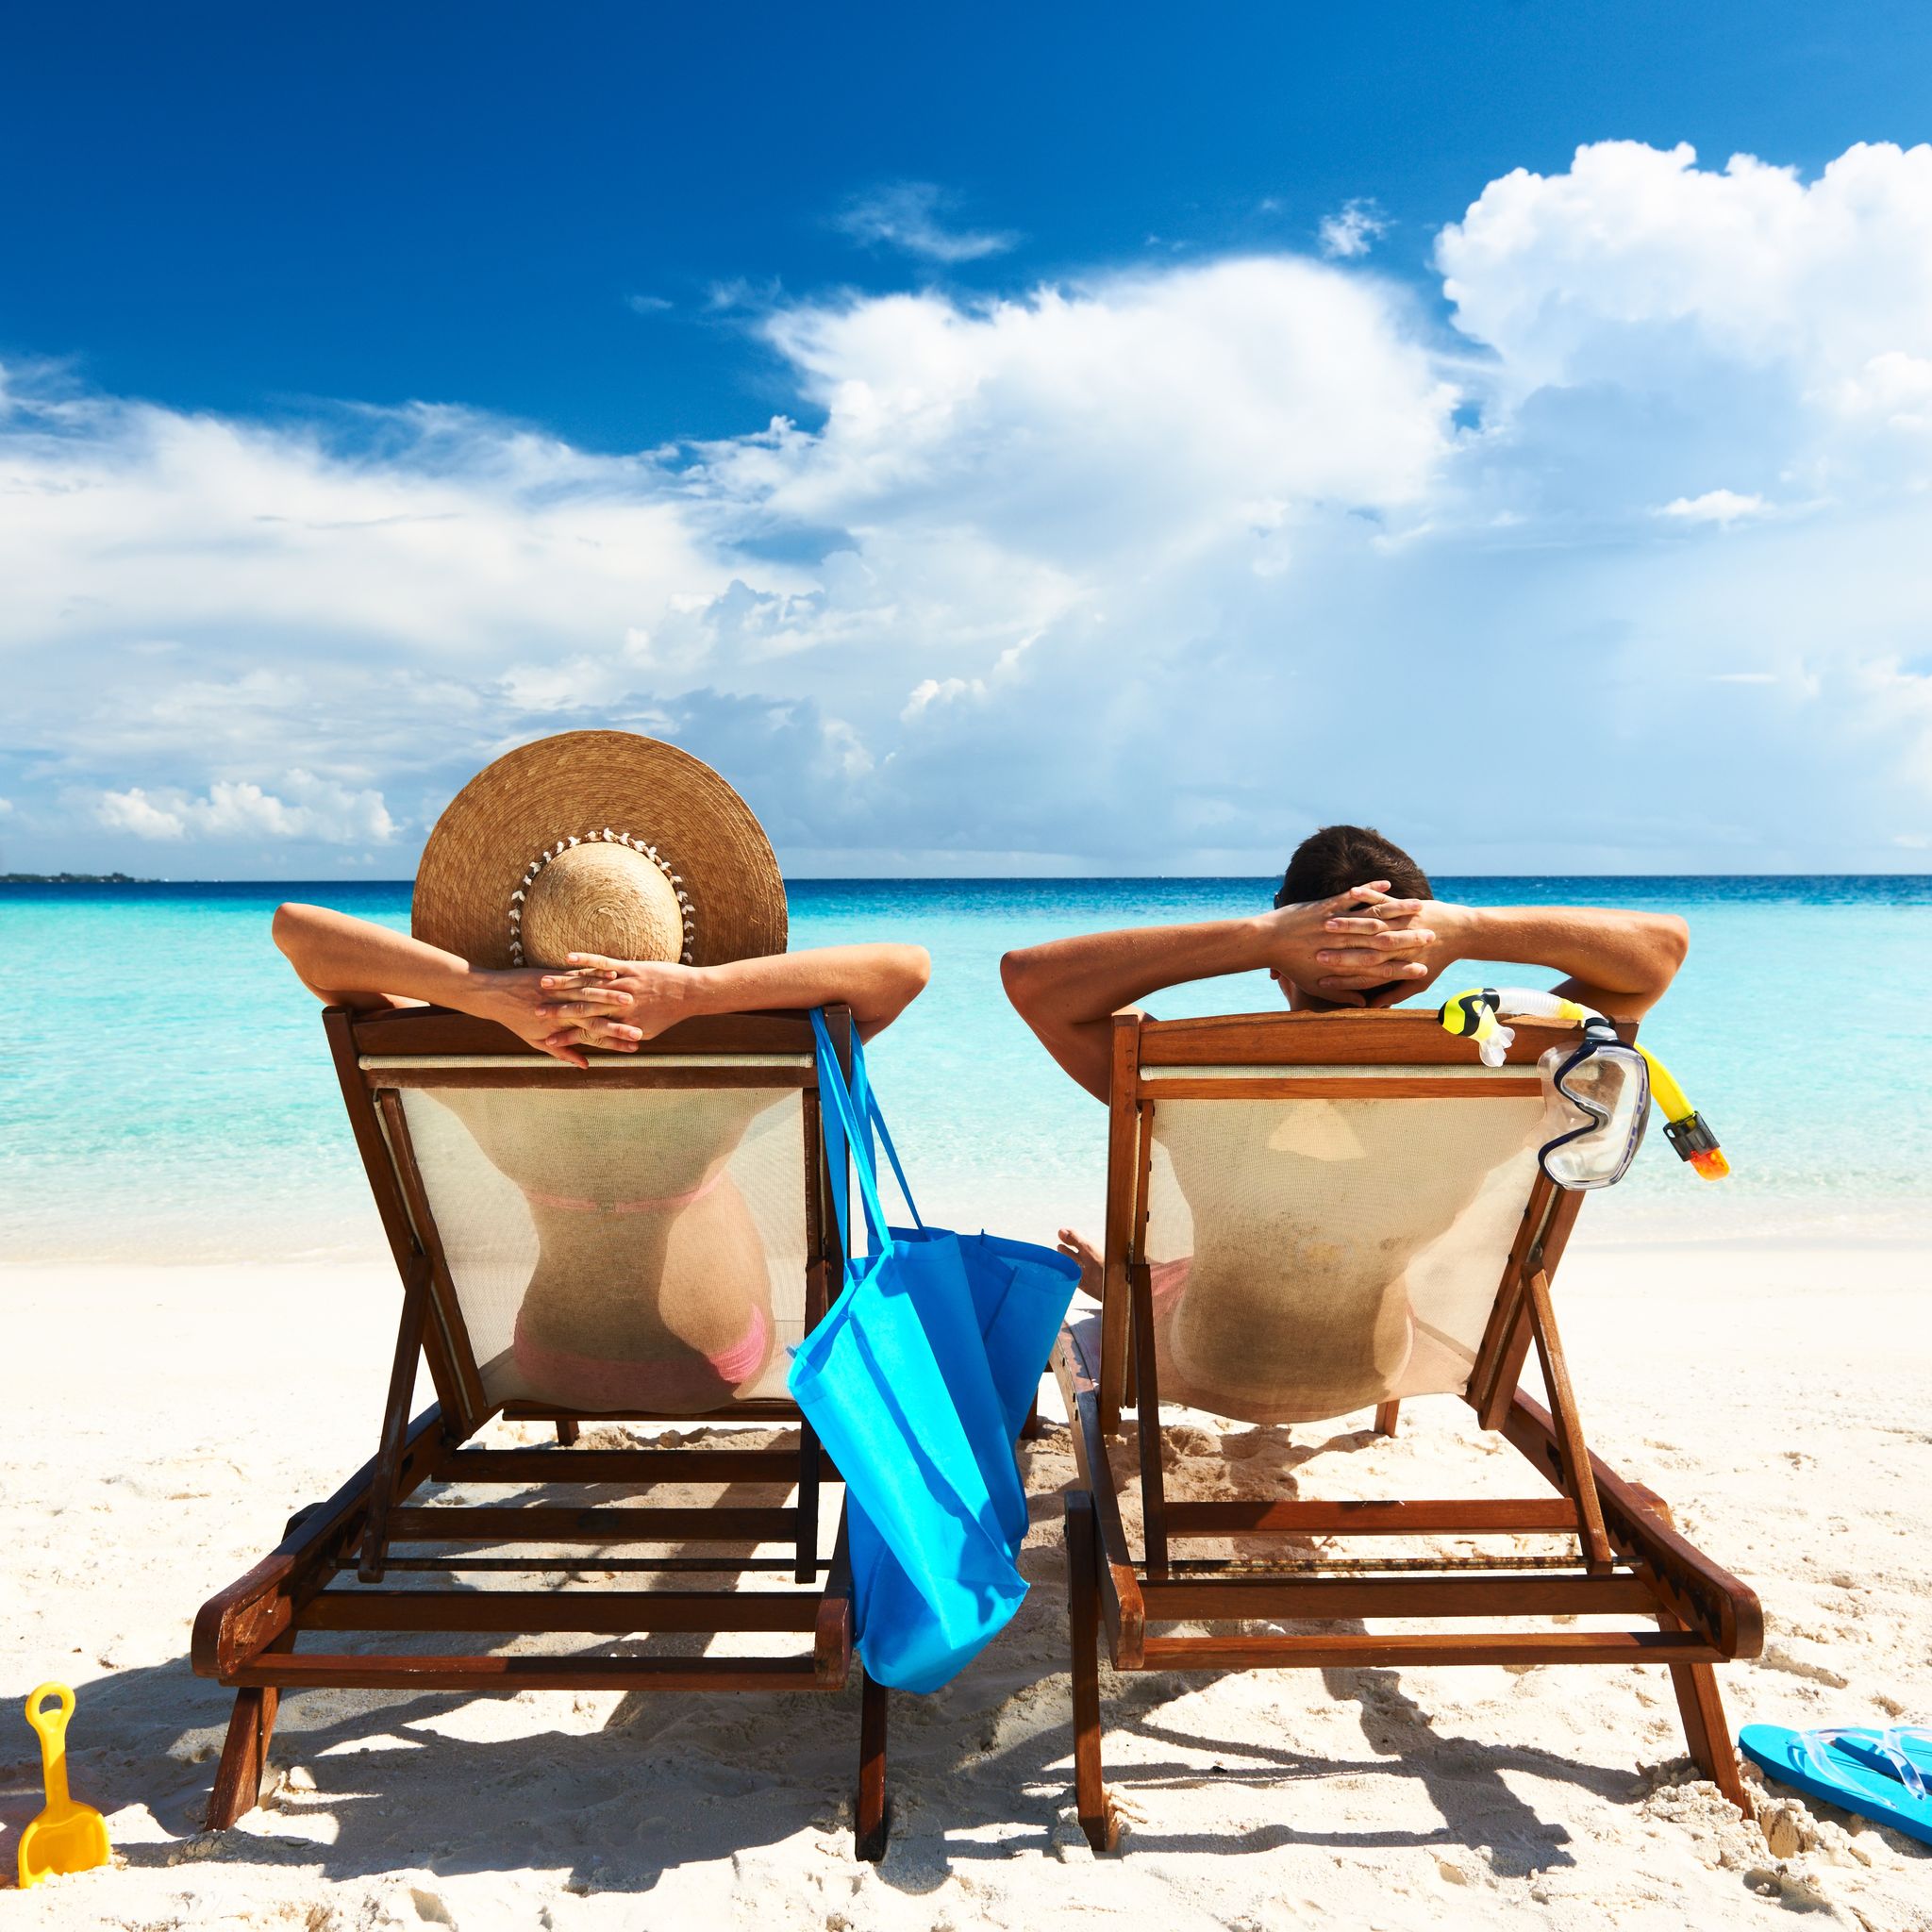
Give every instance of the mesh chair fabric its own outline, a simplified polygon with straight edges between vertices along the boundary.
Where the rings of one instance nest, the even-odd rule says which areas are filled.
[[[1509,1098],[1160,1099],[1158,1080],[1142,1090],[1155,1103],[1147,1241],[1156,1307],[1157,1359],[1162,1398],[1252,1422],[1322,1421],[1374,1402],[1465,1389],[1534,1178],[1541,1100]],[[1361,1070],[1308,1069],[1328,1075]]]
[[[402,1097],[411,1142],[454,1285],[466,1343],[488,1399],[552,1404],[569,1412],[704,1413],[749,1399],[784,1399],[789,1350],[803,1338],[806,1260],[804,1107],[798,1089],[549,1091],[451,1086],[406,1089]]]

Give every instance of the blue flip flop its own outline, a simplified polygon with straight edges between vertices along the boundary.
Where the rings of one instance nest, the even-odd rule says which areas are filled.
[[[1813,1797],[1862,1815],[1932,1845],[1932,1727],[1839,1727],[1804,1731],[1762,1724],[1743,1726],[1739,1740],[1741,1750],[1773,1777]]]

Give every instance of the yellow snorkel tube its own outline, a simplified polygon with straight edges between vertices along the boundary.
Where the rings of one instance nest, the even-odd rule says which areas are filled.
[[[1553,993],[1530,990],[1484,988],[1455,994],[1439,1010],[1439,1022],[1449,1034],[1473,1041],[1485,1065],[1501,1066],[1515,1032],[1499,1018],[1504,1013],[1570,1022],[1583,1027],[1583,1042],[1575,1048],[1555,1047],[1541,1058],[1550,1125],[1557,1130],[1538,1157],[1544,1173],[1562,1186],[1584,1190],[1611,1184],[1625,1173],[1641,1141],[1651,1099],[1664,1115],[1666,1136],[1676,1152],[1706,1180],[1723,1179],[1731,1170],[1713,1131],[1690,1103],[1673,1074],[1646,1046],[1625,1047],[1602,1013]]]
[[[1732,1172],[1713,1131],[1690,1103],[1673,1075],[1648,1048],[1638,1042],[1638,1049],[1647,1063],[1653,1098],[1664,1117],[1666,1137],[1676,1151],[1705,1180],[1719,1180]]]

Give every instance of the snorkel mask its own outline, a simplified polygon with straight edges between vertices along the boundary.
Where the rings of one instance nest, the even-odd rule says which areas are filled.
[[[1539,1060],[1545,1108],[1539,1168],[1554,1184],[1575,1191],[1611,1186],[1624,1177],[1642,1141],[1653,1096],[1664,1112],[1666,1138],[1706,1180],[1722,1179],[1730,1170],[1713,1132],[1689,1103],[1673,1076],[1647,1048],[1625,1044],[1603,1014],[1552,993],[1518,989],[1481,989],[1456,995],[1439,1010],[1439,1020],[1448,1033],[1472,1039],[1485,1066],[1501,1066],[1515,1033],[1498,1018],[1503,1009],[1526,1017],[1566,1020],[1582,1025],[1581,1041],[1552,1047]]]

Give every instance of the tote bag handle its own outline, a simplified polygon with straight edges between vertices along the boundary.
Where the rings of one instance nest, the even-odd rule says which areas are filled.
[[[869,1077],[862,1042],[854,1035],[852,1042],[853,1078],[849,1090],[838,1063],[821,1008],[813,1008],[810,1015],[815,1034],[823,1124],[835,1207],[841,1241],[847,1238],[849,1201],[846,1174],[848,1149],[860,1176],[861,1198],[866,1213],[869,1255],[881,1253],[889,1238],[889,1229],[877,1188],[877,1170],[872,1132],[875,1127],[916,1229],[925,1232],[924,1224]]]
[[[866,1163],[872,1168],[876,1185],[876,1163],[872,1145],[872,1133],[874,1126],[883,1144],[903,1198],[916,1228],[924,1232],[925,1227],[870,1079],[863,1046],[855,1030],[853,1041],[853,1077],[851,1092],[855,1111],[862,1124],[862,1142]]]
[[[849,1162],[857,1172],[867,1231],[869,1255],[881,1254],[889,1237],[868,1143],[832,1046],[822,1010],[814,1008],[810,1014],[815,1039],[822,1123],[834,1211],[841,1245],[849,1255],[851,1227],[847,1174],[849,1150],[858,1157]]]

